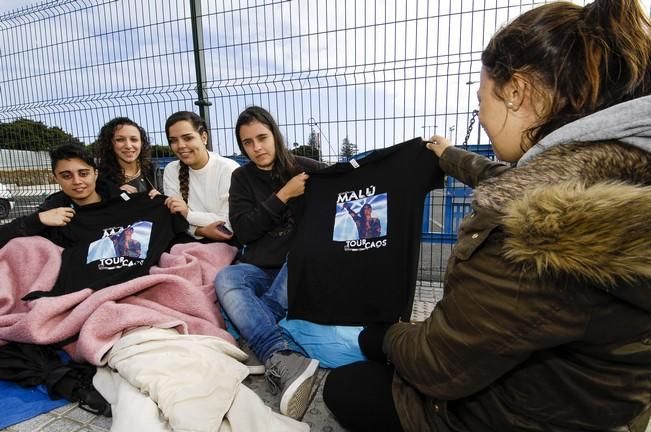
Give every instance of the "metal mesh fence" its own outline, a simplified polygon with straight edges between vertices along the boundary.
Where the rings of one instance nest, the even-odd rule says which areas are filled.
[[[169,155],[163,128],[166,117],[178,110],[201,110],[208,121],[213,149],[223,155],[238,154],[233,129],[239,111],[255,103],[269,109],[277,119],[290,149],[299,152],[318,150],[321,160],[333,164],[349,155],[386,147],[417,136],[445,135],[458,145],[463,141],[471,112],[476,106],[481,51],[497,27],[535,5],[533,1],[329,0],[226,0],[222,1],[128,0],[52,0],[2,14],[0,20],[0,181],[6,185],[0,196],[12,196],[16,203],[7,218],[29,213],[52,189],[46,148],[70,140],[92,145],[102,124],[115,117],[128,116],[146,128],[158,156]],[[438,279],[455,235],[456,226],[468,207],[468,191],[451,181],[448,188],[430,194],[425,212],[421,258],[421,279]],[[477,152],[489,149],[488,140],[477,125],[468,142]],[[397,177],[410,174],[406,171],[391,174]]]

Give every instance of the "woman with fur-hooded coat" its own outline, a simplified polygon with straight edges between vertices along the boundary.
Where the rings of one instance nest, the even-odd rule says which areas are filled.
[[[381,328],[368,327],[360,336],[360,345],[381,333],[382,349],[391,365],[370,361],[339,368],[328,376],[324,391],[325,401],[342,424],[352,430],[459,431],[645,431],[651,414],[651,95],[651,26],[637,1],[597,1],[585,7],[560,2],[545,5],[524,14],[496,34],[482,55],[479,117],[499,159],[518,166],[501,165],[449,145],[445,137],[434,135],[428,147],[437,153],[442,170],[475,188],[471,213],[461,224],[444,279],[444,296],[426,322],[393,324],[384,335]],[[373,411],[380,413],[385,426],[372,424]]]

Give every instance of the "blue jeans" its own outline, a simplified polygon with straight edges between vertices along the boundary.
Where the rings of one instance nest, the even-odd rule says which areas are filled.
[[[304,353],[296,344],[286,330],[279,326],[278,322],[286,315],[287,307],[287,265],[285,264],[279,269],[263,269],[251,264],[239,263],[224,268],[218,273],[215,282],[216,293],[222,307],[228,317],[259,359],[265,363],[276,351],[286,350]]]

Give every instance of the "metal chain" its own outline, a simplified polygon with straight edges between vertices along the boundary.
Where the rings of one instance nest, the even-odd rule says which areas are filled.
[[[467,132],[462,145],[462,148],[467,149],[468,143],[469,138],[471,133],[479,111],[476,109],[472,111],[472,115],[468,125]]]

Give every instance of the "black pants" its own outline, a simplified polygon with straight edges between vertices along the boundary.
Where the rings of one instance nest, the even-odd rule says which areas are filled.
[[[331,371],[326,379],[323,392],[324,401],[341,425],[352,431],[374,431],[403,432],[395,407],[392,395],[393,368],[382,363],[371,361],[363,361],[337,368]]]

